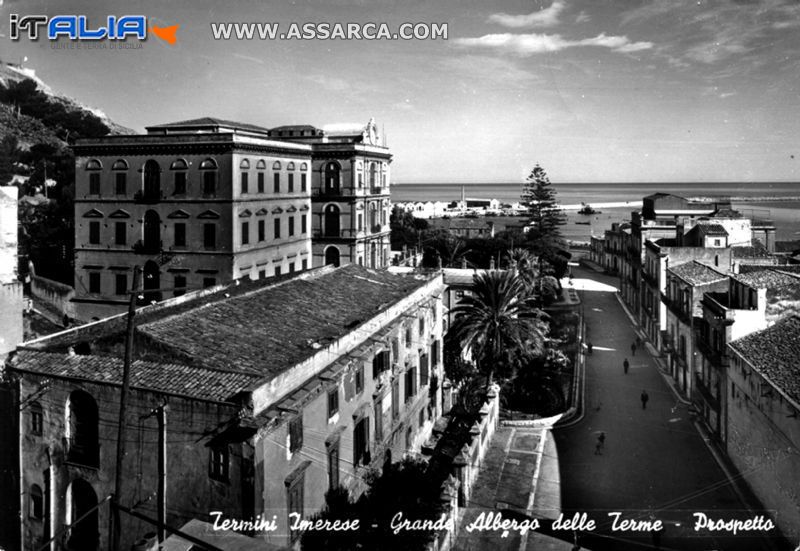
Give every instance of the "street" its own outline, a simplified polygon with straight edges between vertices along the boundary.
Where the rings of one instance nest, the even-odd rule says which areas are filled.
[[[694,513],[703,513],[715,519],[750,519],[756,514],[746,509],[693,424],[686,404],[679,401],[664,380],[654,360],[645,348],[640,346],[633,356],[630,345],[637,339],[634,327],[613,293],[597,283],[616,287],[618,279],[581,268],[575,268],[573,285],[581,290],[588,336],[593,345],[593,354],[586,357],[584,418],[572,426],[553,431],[560,458],[563,508],[565,513],[584,512],[597,521],[597,528],[590,534],[581,536],[580,543],[591,550],[656,549],[704,550],[747,551],[769,548],[761,532],[740,533],[735,537],[724,531],[716,531],[714,536],[694,531]],[[649,531],[613,530],[623,519],[642,521],[662,520],[665,530],[655,539]],[[600,432],[606,435],[601,447],[597,445]],[[628,373],[622,368],[626,357],[630,365]],[[647,394],[646,409],[642,400],[643,391]]]

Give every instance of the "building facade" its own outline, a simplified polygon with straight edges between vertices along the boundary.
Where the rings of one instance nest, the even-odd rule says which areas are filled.
[[[274,548],[296,544],[300,534],[291,528],[292,520],[308,517],[323,506],[325,490],[341,484],[357,496],[365,487],[363,477],[408,454],[419,454],[442,410],[442,342],[444,282],[441,275],[399,275],[352,265],[314,269],[287,280],[240,281],[190,293],[137,311],[123,478],[120,504],[155,519],[163,499],[166,523],[177,528],[194,518],[213,523],[212,511],[223,511],[226,518],[249,519],[259,516],[276,522],[276,530],[250,534]],[[32,551],[47,543],[48,548],[87,551],[109,548],[109,510],[107,503],[92,510],[114,491],[118,422],[126,316],[120,315],[21,345],[5,367],[2,404],[20,404],[0,424],[2,444],[18,462],[4,466],[14,475],[2,478],[1,495],[20,495],[19,502],[5,504],[1,546]],[[123,550],[154,527],[143,520],[122,514]],[[162,475],[166,490],[158,492]]]
[[[382,268],[390,265],[389,223],[392,206],[390,198],[390,165],[392,157],[379,132],[375,122],[372,118],[366,125],[333,125],[321,128],[306,126],[281,126],[270,130],[270,136],[280,140],[308,144],[312,147],[312,177],[313,253],[315,267],[330,264],[352,263],[373,268]]]

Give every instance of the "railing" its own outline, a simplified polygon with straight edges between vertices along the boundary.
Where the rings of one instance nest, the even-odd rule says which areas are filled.
[[[725,352],[715,351],[702,337],[699,331],[695,335],[695,344],[698,349],[705,358],[716,367],[729,367],[730,363],[730,358]]]
[[[371,186],[370,189],[370,194],[382,194],[382,187],[378,186]]]
[[[341,228],[336,232],[327,231],[323,228],[324,229],[314,229],[312,232],[312,236],[315,238],[352,238],[356,237],[359,232],[364,230],[360,230],[348,228]]]
[[[666,306],[679,320],[688,325],[691,325],[693,320],[692,315],[688,314],[683,310],[681,305],[678,301],[669,299],[663,291],[661,294],[661,300]]]
[[[64,439],[67,449],[67,462],[71,463],[95,468],[99,468],[99,443],[89,444],[77,441],[74,437]]]
[[[134,194],[133,198],[135,203],[146,204],[156,204],[162,199],[160,194],[146,193],[141,190],[137,190]]]
[[[350,197],[363,194],[364,188],[360,188],[351,186],[340,186],[335,188],[312,188],[311,193],[311,197],[338,197],[345,196]],[[357,192],[361,190],[361,194]]]
[[[133,251],[137,254],[159,254],[162,250],[162,241],[158,241],[157,243],[150,242],[146,242],[142,240],[138,240],[138,241],[134,243],[132,247]]]

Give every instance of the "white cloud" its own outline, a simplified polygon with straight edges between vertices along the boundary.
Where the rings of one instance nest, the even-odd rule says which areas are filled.
[[[585,12],[587,11],[581,11],[577,16],[575,20],[576,23],[582,23],[587,22],[591,20],[591,17]]]
[[[349,90],[351,88],[349,83],[343,79],[336,77],[332,77],[321,74],[307,76],[307,79],[323,88],[323,89],[334,92],[340,92]]]
[[[550,27],[555,26],[559,21],[559,16],[567,6],[562,0],[557,0],[549,7],[529,14],[521,15],[512,15],[504,13],[498,13],[492,14],[489,18],[489,22],[496,23],[507,28]]]
[[[556,34],[551,35],[531,33],[527,34],[499,33],[501,34],[490,34],[479,37],[455,39],[454,43],[459,46],[491,49],[523,56],[559,51],[573,47],[605,47],[617,52],[626,53],[653,48],[652,42],[631,42],[626,36],[609,36],[601,34],[593,38],[578,40],[567,40]]]

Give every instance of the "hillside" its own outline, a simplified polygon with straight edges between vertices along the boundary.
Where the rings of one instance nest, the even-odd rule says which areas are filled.
[[[35,75],[35,70],[0,61],[0,140],[8,135],[15,136],[23,149],[37,143],[45,143],[61,147],[77,137],[93,137],[109,134],[131,134],[135,131],[116,124],[101,111],[84,105],[73,99],[58,93]]]

